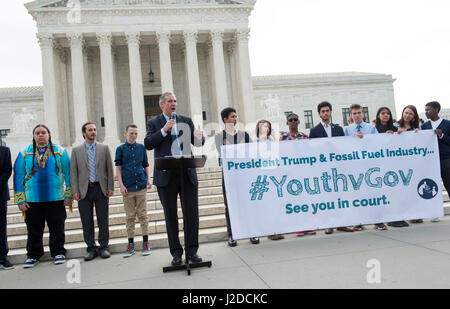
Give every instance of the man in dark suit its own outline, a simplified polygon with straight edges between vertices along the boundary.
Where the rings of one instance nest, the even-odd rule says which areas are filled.
[[[321,123],[320,123],[310,130],[309,138],[335,137],[336,136],[346,136],[342,127],[336,124],[331,123],[332,105],[328,102],[324,101],[318,105],[318,114],[321,119]]]
[[[421,126],[422,130],[433,130],[436,134],[438,139],[438,143],[440,158],[441,176],[446,190],[450,195],[450,121],[439,117],[439,114],[441,107],[439,103],[435,101],[426,104],[425,108],[425,112],[426,116],[429,120]],[[431,222],[435,222],[439,221],[436,217]]]
[[[7,202],[10,198],[8,183],[8,181],[12,173],[11,154],[9,148],[4,146],[0,146],[0,269],[5,269],[9,270],[14,268],[12,264],[8,261],[7,256],[9,250],[7,240]]]
[[[310,130],[309,136],[311,139],[316,138],[332,137],[341,136],[346,136],[342,127],[336,124],[331,123],[332,105],[328,102],[324,101],[319,104],[317,110],[318,108],[318,114],[321,119],[321,123],[320,123]],[[353,232],[353,229],[346,227],[339,227],[338,230],[346,232]],[[333,228],[330,228],[325,231],[326,235],[334,232]]]
[[[177,197],[180,193],[183,216],[185,243],[185,249],[189,260],[196,263],[203,261],[197,253],[198,247],[199,216],[198,211],[198,182],[195,168],[188,168],[181,171],[177,169],[171,170],[159,170],[155,168],[154,172],[153,183],[156,187],[164,210],[170,252],[173,258],[172,265],[180,265],[182,261],[183,248],[180,243],[178,233],[179,233],[177,207]],[[177,101],[175,96],[169,92],[161,95],[159,103],[163,113],[149,120],[147,124],[147,133],[144,141],[147,150],[155,150],[154,159],[169,156],[191,155],[191,144],[198,147],[204,144],[205,140],[200,128],[196,129],[190,118],[176,114]]]

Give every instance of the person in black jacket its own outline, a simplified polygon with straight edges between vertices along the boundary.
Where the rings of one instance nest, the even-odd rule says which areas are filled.
[[[331,123],[332,105],[328,102],[324,101],[318,105],[318,109],[319,117],[321,118],[321,122],[310,130],[309,138],[333,137],[338,136],[346,136],[342,127],[336,124]]]
[[[398,131],[398,129],[394,124],[393,120],[392,113],[388,107],[382,107],[378,109],[376,116],[376,122],[375,126],[379,134],[380,133],[393,133]]]
[[[310,130],[309,139],[317,138],[323,138],[341,136],[346,136],[342,127],[336,124],[331,123],[332,106],[329,102],[325,101],[319,104],[317,108],[319,116],[321,119],[321,123],[320,123]],[[353,232],[353,229],[346,227],[340,227],[336,230],[347,232]],[[334,230],[333,228],[330,228],[325,231],[326,234],[332,234]]]
[[[0,268],[8,270],[14,268],[12,264],[8,261],[7,256],[9,250],[7,240],[7,202],[10,198],[8,183],[8,181],[12,173],[12,169],[11,154],[9,148],[4,146],[0,146]]]
[[[436,134],[438,139],[438,143],[440,158],[441,175],[443,182],[445,188],[448,194],[450,194],[450,121],[439,117],[439,114],[441,107],[439,103],[435,101],[426,104],[425,109],[425,113],[428,121],[422,125],[422,130],[428,130],[432,129]],[[437,222],[439,221],[438,217],[431,220],[433,222]]]
[[[172,265],[180,265],[182,261],[183,248],[180,243],[178,233],[179,233],[177,207],[177,197],[179,193],[182,207],[185,241],[185,249],[189,260],[195,263],[202,262],[201,257],[197,255],[198,247],[199,218],[198,209],[198,181],[195,168],[185,168],[182,172],[176,169],[172,170],[159,170],[154,168],[153,184],[155,185],[164,210],[170,252],[173,258]],[[191,144],[199,147],[204,144],[205,139],[201,130],[195,128],[191,118],[176,114],[177,103],[176,98],[172,93],[168,92],[161,95],[159,103],[162,110],[161,114],[149,120],[147,124],[147,133],[144,141],[147,150],[154,150],[154,159],[169,156],[191,155]]]
[[[219,166],[223,165],[222,164],[221,159],[221,146],[225,145],[229,145],[245,143],[250,143],[251,141],[249,134],[245,131],[236,130],[237,118],[236,109],[228,107],[221,111],[221,117],[225,127],[222,131],[215,135],[215,143],[219,156]],[[237,245],[237,241],[232,237],[232,232],[231,225],[228,208],[228,204],[226,194],[224,179],[222,174],[222,189],[224,198],[225,210],[226,221],[227,225],[228,243],[229,247],[233,247]],[[252,237],[249,241],[253,244],[258,244],[260,239],[256,237]]]

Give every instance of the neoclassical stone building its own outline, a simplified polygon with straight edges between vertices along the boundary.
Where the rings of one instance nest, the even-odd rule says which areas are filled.
[[[66,145],[82,141],[82,137],[79,129],[86,120],[95,120],[102,123],[105,143],[118,144],[122,126],[134,121],[139,127],[145,127],[146,118],[158,113],[157,96],[167,91],[174,91],[179,101],[179,113],[191,115],[197,124],[206,121],[218,121],[220,109],[230,105],[237,106],[244,121],[253,121],[254,111],[248,42],[249,37],[248,18],[256,1],[208,0],[94,0],[60,1],[38,0],[25,5],[37,24],[38,32],[37,37],[42,50],[44,113],[45,121],[53,130],[55,139]],[[154,82],[150,82],[149,72],[154,72]]]
[[[204,127],[208,136],[214,134],[222,126],[219,114],[224,107],[233,106],[238,110],[240,121],[252,130],[256,121],[263,118],[271,120],[281,130],[286,129],[284,113],[295,112],[300,116],[302,130],[306,131],[319,121],[316,110],[317,104],[326,99],[334,105],[333,122],[345,124],[350,103],[359,103],[364,106],[368,120],[374,119],[377,108],[386,105],[396,114],[392,75],[355,72],[252,77],[248,45],[249,35],[249,17],[257,0],[37,0],[25,5],[37,24],[37,38],[42,51],[43,87],[0,89],[0,115],[3,133],[11,127],[11,118],[5,114],[20,111],[23,106],[36,114],[39,122],[44,122],[51,128],[54,140],[67,147],[82,142],[81,125],[88,120],[98,124],[100,140],[113,146],[124,140],[122,131],[126,124],[133,122],[143,129],[148,118],[160,113],[157,96],[167,91],[173,91],[177,96],[179,113],[191,116],[195,123]]]

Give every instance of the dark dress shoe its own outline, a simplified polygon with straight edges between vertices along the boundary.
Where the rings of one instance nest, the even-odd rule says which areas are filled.
[[[111,255],[108,249],[106,248],[102,249],[99,249],[99,255],[104,259],[109,258]]]
[[[250,242],[253,244],[259,244],[260,241],[259,238],[255,237],[251,237],[253,238],[250,238]]]
[[[410,225],[405,221],[393,221],[395,222],[391,222],[387,223],[388,226],[395,227],[406,227]]]
[[[174,256],[172,261],[171,264],[172,265],[174,266],[181,265],[182,261],[181,257],[179,256]]]
[[[231,247],[235,247],[237,245],[237,241],[235,240],[231,237],[229,237],[228,240],[228,245]]]
[[[187,255],[189,256],[187,256],[188,260],[194,263],[198,263],[202,262],[202,258],[196,254],[195,254],[191,256]]]
[[[85,261],[89,261],[94,259],[94,258],[98,256],[98,254],[97,250],[92,250],[87,253],[87,254],[84,258]]]

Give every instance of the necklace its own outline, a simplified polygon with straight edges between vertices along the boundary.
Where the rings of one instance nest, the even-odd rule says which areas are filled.
[[[45,168],[46,164],[47,161],[50,156],[50,148],[47,146],[43,147],[38,147],[36,150],[35,155],[37,159],[37,165],[42,168]]]

